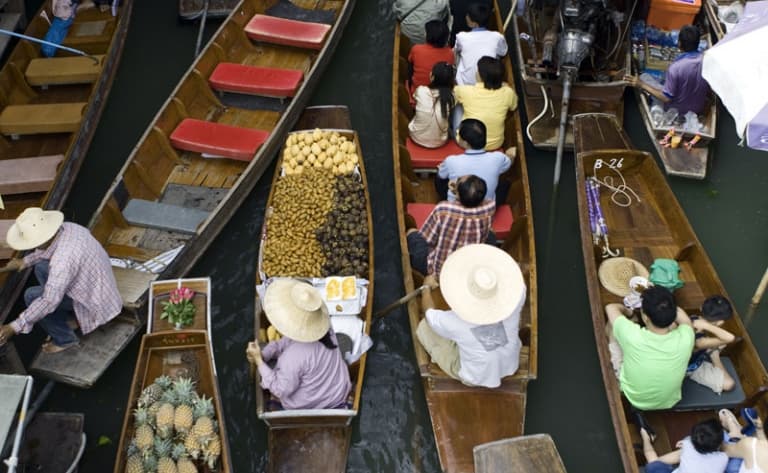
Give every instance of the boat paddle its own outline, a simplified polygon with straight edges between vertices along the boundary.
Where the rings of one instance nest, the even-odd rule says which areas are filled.
[[[409,293],[390,304],[385,307],[374,314],[374,319],[379,319],[394,309],[405,303],[409,301],[420,294],[424,290],[431,286],[426,285],[422,285],[413,291]],[[439,286],[434,286],[433,289],[438,287]]]
[[[767,268],[753,296],[745,318],[745,325],[749,326],[755,314],[756,310],[760,303],[767,286],[768,286],[768,270]]]

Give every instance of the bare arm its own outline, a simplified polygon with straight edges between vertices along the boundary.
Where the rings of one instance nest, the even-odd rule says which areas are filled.
[[[675,322],[679,325],[687,325],[693,328],[693,325],[689,317],[685,311],[679,307],[677,307],[677,314]]]
[[[436,279],[434,275],[429,275],[424,278],[423,285],[428,287],[422,291],[422,310],[425,312],[430,309],[434,309],[435,307],[434,301],[431,292],[432,288],[437,287],[437,283]]]
[[[692,322],[694,328],[698,331],[705,331],[712,336],[700,338],[696,340],[696,348],[701,349],[712,348],[735,341],[735,336],[729,332],[701,318],[699,318]]]
[[[629,317],[633,313],[622,304],[616,303],[612,303],[605,306],[605,312],[610,324],[613,324],[620,316]]]
[[[632,87],[637,88],[649,94],[663,103],[666,103],[670,101],[670,98],[665,95],[662,90],[653,87],[634,76],[628,76],[623,79]]]

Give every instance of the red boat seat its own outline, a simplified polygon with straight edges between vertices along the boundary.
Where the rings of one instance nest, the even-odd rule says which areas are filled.
[[[176,128],[170,136],[171,143],[177,148],[184,150],[224,157],[245,161],[251,161],[259,147],[265,142],[269,135],[269,131],[239,127],[194,119],[184,119]]]
[[[298,89],[303,77],[303,72],[299,70],[262,67],[251,66],[233,63],[219,63],[209,78],[209,82],[212,88],[223,91],[274,97],[293,97]]]
[[[410,138],[406,138],[406,147],[410,155],[412,167],[416,170],[426,169],[433,170],[449,155],[463,154],[465,150],[458,145],[454,140],[450,139],[446,144],[439,148],[425,148],[413,142]]]
[[[246,35],[254,40],[277,44],[317,50],[321,49],[328,33],[331,29],[330,25],[324,24],[287,19],[259,14],[255,14],[244,28]]]
[[[514,220],[511,207],[506,204],[496,208],[492,223],[492,228],[498,240],[504,240],[509,234]],[[407,212],[415,221],[417,228],[421,228],[423,224],[436,205],[429,203],[409,203],[407,206]]]
[[[17,194],[37,192],[47,192],[53,186],[57,173],[58,165],[65,159],[63,154],[4,160],[0,161],[0,194]]]

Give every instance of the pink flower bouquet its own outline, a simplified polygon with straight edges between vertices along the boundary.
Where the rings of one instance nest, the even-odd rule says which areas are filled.
[[[195,294],[193,290],[187,287],[180,287],[169,292],[169,302],[162,302],[163,308],[160,318],[166,320],[178,329],[192,324],[196,310],[196,308],[192,301]]]

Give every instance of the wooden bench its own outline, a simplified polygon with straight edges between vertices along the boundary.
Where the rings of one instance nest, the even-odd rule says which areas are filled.
[[[25,76],[29,84],[35,86],[41,86],[71,84],[85,84],[95,82],[99,77],[105,55],[98,55],[99,62],[95,64],[92,58],[83,56],[69,57],[38,58],[31,60],[25,72]]]
[[[14,137],[21,135],[52,133],[67,133],[76,132],[79,128],[83,111],[88,104],[82,101],[75,103],[42,104],[22,105],[10,105],[4,108],[0,115],[0,133]]]
[[[299,70],[260,67],[224,62],[217,65],[209,78],[209,82],[212,88],[222,91],[283,98],[294,96],[303,78],[303,72]]]
[[[259,14],[255,14],[244,28],[247,37],[259,41],[309,49],[320,50],[328,33],[331,29],[330,25],[325,24],[287,19]]]
[[[0,165],[0,195],[7,194],[16,194],[36,192],[47,192],[52,186],[56,178],[58,166],[64,159],[64,154],[57,155],[1,160]]]
[[[505,204],[497,208],[492,221],[492,229],[497,239],[504,240],[509,235],[514,219],[511,207]],[[407,206],[407,214],[413,217],[417,228],[421,228],[423,224],[436,205],[429,203],[409,203]]]
[[[131,199],[121,213],[127,222],[133,225],[188,234],[195,234],[198,226],[208,217],[209,212],[193,208],[184,207],[140,199]]]
[[[170,140],[173,146],[179,149],[207,154],[213,157],[225,157],[245,161],[251,161],[259,147],[265,142],[269,135],[269,131],[234,126],[194,119],[184,119],[176,128],[170,136]]]

